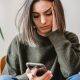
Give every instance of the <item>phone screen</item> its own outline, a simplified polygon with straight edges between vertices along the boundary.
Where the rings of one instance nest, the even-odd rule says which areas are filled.
[[[44,67],[45,67],[45,65],[41,63],[33,63],[30,62],[26,63],[27,68],[30,68],[31,69],[35,67],[39,68]]]
[[[38,70],[36,74],[38,76],[42,76],[47,70],[47,69],[44,64],[40,63],[33,63],[30,62],[26,63],[27,68],[31,69],[30,70],[35,67],[39,69]]]

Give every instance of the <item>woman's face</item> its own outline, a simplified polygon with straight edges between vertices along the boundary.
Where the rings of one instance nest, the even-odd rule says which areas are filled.
[[[52,29],[52,21],[53,17],[52,12],[52,7],[53,5],[51,1],[41,0],[35,3],[34,4],[32,10],[32,18],[35,25],[37,29],[37,31],[40,35],[45,36],[46,36],[46,34],[50,32]]]

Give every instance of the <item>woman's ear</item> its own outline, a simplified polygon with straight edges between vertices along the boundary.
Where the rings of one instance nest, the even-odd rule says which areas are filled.
[[[33,26],[34,29],[37,29],[35,28],[37,27]]]
[[[36,27],[34,23],[35,22],[32,22],[34,30],[35,28],[36,30]]]

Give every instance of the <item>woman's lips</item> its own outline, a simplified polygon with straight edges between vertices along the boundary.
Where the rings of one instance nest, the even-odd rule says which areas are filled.
[[[50,25],[41,27],[39,28],[43,29],[48,29]]]

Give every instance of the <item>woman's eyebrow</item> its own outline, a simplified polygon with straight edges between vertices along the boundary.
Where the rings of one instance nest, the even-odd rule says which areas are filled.
[[[50,8],[44,11],[43,13],[45,13],[49,11],[49,9],[50,11],[52,7],[50,7]],[[37,12],[33,11],[32,13],[39,13]]]
[[[45,13],[51,10],[52,7],[51,7],[45,11],[43,12]]]

